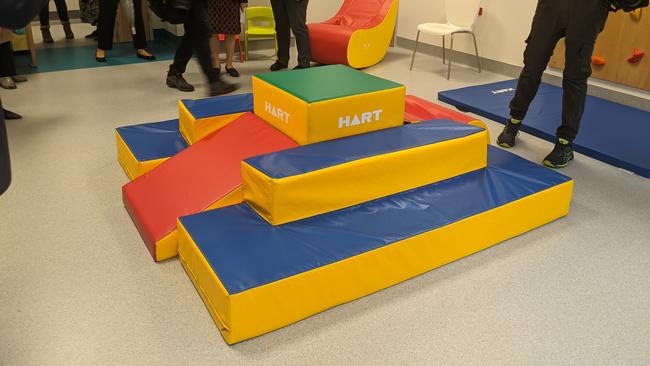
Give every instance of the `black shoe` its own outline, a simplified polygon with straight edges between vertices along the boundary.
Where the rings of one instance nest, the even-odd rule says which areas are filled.
[[[195,90],[194,86],[190,84],[183,78],[182,74],[168,74],[166,81],[167,86],[177,89],[184,92],[191,92]]]
[[[497,144],[502,147],[507,148],[511,148],[515,146],[516,142],[516,138],[519,132],[519,127],[520,129],[521,122],[515,124],[511,121],[509,121],[504,128],[502,132],[497,139]]]
[[[217,68],[213,68],[214,72],[218,75],[221,75],[221,68],[219,67],[215,67]]]
[[[96,56],[96,61],[99,62],[106,62],[106,57],[100,57]]]
[[[95,30],[93,32],[89,34],[84,37],[86,39],[92,39],[96,40],[98,36],[98,32],[99,31]]]
[[[276,61],[272,66],[271,64],[270,70],[273,71],[278,71],[284,69],[285,69],[289,66],[286,64],[284,64],[278,61]]]
[[[54,41],[49,29],[50,28],[41,28],[42,36],[44,44],[45,43],[53,43]]]
[[[75,38],[74,34],[71,28],[70,22],[69,21],[67,22],[62,22],[63,27],[66,39],[70,40]]]
[[[9,120],[13,120],[22,119],[22,116],[16,113],[10,111],[3,108],[3,111],[4,119]]]
[[[240,73],[234,68],[230,68],[226,67],[225,69],[228,74],[232,77],[239,77],[240,75]]]
[[[543,164],[548,167],[556,169],[563,168],[567,166],[570,161],[574,159],[574,155],[571,143],[567,141],[562,141],[558,140],[555,145],[553,151],[544,159]]]
[[[297,70],[310,68],[310,65],[296,65],[298,66],[294,67],[294,70]]]
[[[232,84],[222,81],[215,81],[217,82],[212,82],[210,85],[210,96],[215,96],[227,94],[231,93],[240,88],[240,84]]]
[[[151,55],[145,55],[138,52],[136,52],[137,57],[141,59],[152,61],[156,59],[155,55],[149,54]]]

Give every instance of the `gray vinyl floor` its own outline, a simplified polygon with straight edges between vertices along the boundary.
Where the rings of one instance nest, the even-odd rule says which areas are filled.
[[[175,118],[177,98],[204,96],[206,89],[195,63],[186,76],[199,87],[196,93],[184,94],[163,85],[167,62],[152,63],[34,75],[16,91],[0,91],[5,107],[23,114],[24,120],[8,122],[14,177],[12,188],[0,198],[0,365],[283,365],[642,365],[650,363],[650,181],[580,155],[565,172],[576,180],[575,195],[570,216],[529,233],[386,290],[330,310],[280,330],[231,347],[226,345],[177,259],[154,264],[122,204],[120,188],[128,180],[117,163],[113,131],[116,126]],[[393,49],[383,63],[367,71],[408,85],[408,92],[434,101],[439,90],[505,79],[500,75],[456,65],[450,82],[445,79],[441,60],[420,54],[413,72],[408,71],[410,56],[407,50]],[[267,51],[258,51],[251,61],[239,66],[244,92],[250,91],[250,74],[263,71],[272,63]],[[524,133],[515,153],[539,162],[552,146]],[[489,122],[493,140],[501,128],[497,123]]]

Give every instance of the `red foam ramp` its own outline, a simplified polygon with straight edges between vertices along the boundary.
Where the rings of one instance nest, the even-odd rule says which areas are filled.
[[[408,94],[405,99],[405,121],[411,123],[431,120],[436,119],[446,119],[461,123],[468,123],[476,120],[476,118],[469,116],[443,106]]]
[[[177,255],[176,222],[178,217],[196,213],[223,205],[239,203],[244,198],[241,194],[241,161],[248,158],[298,146],[295,142],[253,114],[246,113],[227,126],[186,149],[148,173],[123,186],[123,198],[125,206],[131,216],[154,260],[160,261]]]

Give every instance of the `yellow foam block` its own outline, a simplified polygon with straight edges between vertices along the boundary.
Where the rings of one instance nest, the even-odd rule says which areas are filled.
[[[334,65],[307,69],[256,75],[253,78],[253,91],[255,95],[254,110],[257,115],[302,145],[370,132],[403,124],[405,87],[401,85],[340,65]]]
[[[271,224],[278,225],[351,206],[443,180],[485,167],[487,162],[486,130],[450,121],[437,120],[393,128],[362,135],[309,145],[252,158],[242,162],[242,174],[245,200],[263,217]]]
[[[117,131],[116,134],[116,140],[118,160],[119,163],[130,180],[133,180],[141,175],[150,171],[161,164],[169,158],[164,158],[145,161],[138,161],[126,144]]]
[[[194,144],[202,139],[226,126],[230,123],[244,114],[253,110],[253,98],[252,94],[239,94],[227,96],[207,98],[192,100],[179,100],[179,123],[181,133],[190,144]]]

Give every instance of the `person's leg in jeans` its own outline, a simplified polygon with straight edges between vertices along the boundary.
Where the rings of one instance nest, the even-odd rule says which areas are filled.
[[[289,46],[290,48],[290,23],[287,5],[284,0],[271,0],[271,4],[275,20],[275,27],[278,45],[277,60],[271,67],[272,71],[280,70],[287,67],[290,59]]]
[[[49,1],[43,8],[39,14],[40,26],[41,31],[44,44],[45,43],[53,43],[54,41],[51,34],[50,30],[49,7]]]
[[[541,81],[542,75],[546,68],[558,41],[564,34],[563,24],[566,19],[565,11],[567,7],[563,0],[546,0],[539,1],[533,21],[530,34],[526,41],[527,45],[524,54],[524,67],[520,75],[516,91],[510,105],[512,119],[506,126],[497,139],[497,144],[506,148],[514,147],[520,123],[524,119],[529,107],[537,92]]]
[[[11,42],[5,42],[0,45],[0,86],[5,89],[15,89],[16,87],[15,82],[20,81],[26,81],[26,78],[22,77],[19,79],[15,76],[16,72],[12,47],[11,46]]]
[[[310,66],[311,56],[310,36],[308,28],[306,24],[306,17],[308,4],[309,0],[301,0],[299,1],[286,1],[286,6],[291,29],[296,39],[296,43],[298,51],[298,68],[305,68]]]

